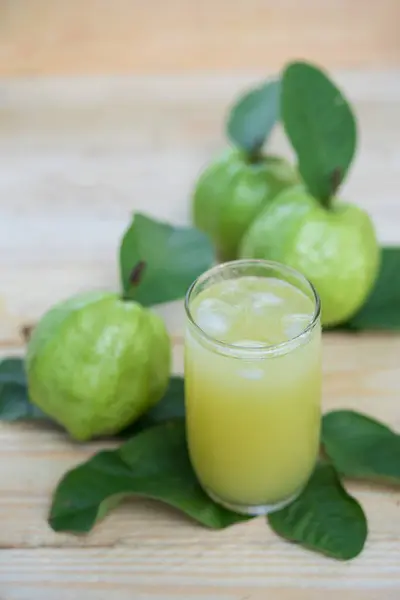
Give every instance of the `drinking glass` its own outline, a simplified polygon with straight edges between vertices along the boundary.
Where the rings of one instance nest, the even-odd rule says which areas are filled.
[[[319,449],[321,388],[321,345],[320,300],[312,284],[300,273],[279,263],[260,260],[237,260],[217,266],[202,274],[188,290],[185,302],[186,313],[185,352],[185,393],[188,447],[193,467],[202,486],[208,495],[218,503],[237,512],[252,515],[265,514],[281,508],[297,497],[307,482],[314,468]]]

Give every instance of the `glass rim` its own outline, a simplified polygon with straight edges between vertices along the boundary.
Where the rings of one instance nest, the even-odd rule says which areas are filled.
[[[320,316],[321,310],[321,303],[319,295],[314,285],[300,272],[280,262],[261,259],[238,259],[218,264],[205,271],[192,282],[186,293],[184,303],[186,315],[189,321],[195,328],[209,343],[217,346],[224,350],[229,354],[234,353],[238,356],[243,353],[247,355],[256,356],[260,357],[271,354],[279,354],[284,353],[287,348],[298,342],[313,330]],[[256,347],[242,346],[223,341],[210,335],[201,328],[196,321],[193,316],[189,305],[192,294],[196,287],[204,281],[211,275],[227,268],[241,265],[242,266],[261,266],[278,270],[294,276],[304,282],[311,290],[314,302],[314,311],[310,321],[300,333],[285,341],[273,344],[261,344]]]

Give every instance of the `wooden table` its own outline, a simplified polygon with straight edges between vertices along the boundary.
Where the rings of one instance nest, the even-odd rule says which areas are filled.
[[[202,0],[198,2],[187,0],[112,0],[112,11],[107,0],[1,0],[0,5],[0,74],[12,75],[114,73],[189,73],[211,71],[215,73],[252,69],[281,68],[285,61],[298,57],[319,62],[329,68],[367,68],[398,67],[400,63],[400,41],[398,27],[400,16],[400,4],[398,0],[258,0]]]
[[[237,91],[258,77],[181,76],[3,81],[0,86],[0,342],[1,355],[23,353],[23,327],[32,325],[57,300],[89,288],[117,289],[118,284],[116,253],[119,239],[134,209],[179,223],[187,223],[190,186],[200,167],[223,145],[221,123],[225,108]],[[51,492],[62,473],[99,449],[100,443],[78,445],[43,425],[0,425],[0,600],[178,600],[241,600],[398,599],[400,595],[400,492],[366,485],[348,485],[368,512],[370,535],[362,556],[348,564],[331,561],[279,540],[260,519],[219,532],[208,532],[168,509],[153,502],[127,501],[85,538],[53,533],[45,523]],[[400,71],[336,74],[357,106],[362,134],[360,153],[343,195],[367,208],[374,217],[381,242],[400,243]],[[400,429],[400,336],[379,334],[358,336],[330,335],[324,338],[324,408],[350,407],[370,413]],[[162,308],[173,337],[175,372],[182,370],[182,306],[178,303]],[[289,151],[279,132],[273,141],[277,151]]]

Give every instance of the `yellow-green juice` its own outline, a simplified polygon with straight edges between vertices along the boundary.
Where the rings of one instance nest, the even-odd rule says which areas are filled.
[[[235,510],[252,514],[267,512],[281,507],[297,495],[305,485],[314,467],[318,451],[320,426],[321,368],[319,301],[312,287],[301,275],[282,266],[264,261],[237,261],[215,268],[200,278],[190,291],[187,300],[188,319],[185,344],[185,386],[188,442],[192,464],[203,487],[214,499]]]

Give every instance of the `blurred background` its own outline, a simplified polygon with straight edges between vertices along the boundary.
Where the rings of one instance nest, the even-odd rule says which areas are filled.
[[[188,0],[146,0],[68,0],[1,0],[1,43],[0,62],[1,74],[8,76],[105,73],[171,74],[211,72],[226,73],[281,67],[283,62],[294,56],[317,60],[329,68],[345,67],[384,68],[399,65],[399,28],[400,7],[398,0],[282,0],[203,0],[199,2]]]
[[[204,0],[200,3],[189,0],[0,0],[0,341],[2,353],[21,349],[24,327],[31,326],[48,307],[61,298],[88,288],[114,288],[118,287],[117,244],[133,210],[141,210],[177,223],[187,222],[191,187],[200,168],[225,145],[223,125],[226,112],[234,97],[251,84],[279,71],[287,60],[306,58],[327,68],[355,105],[361,127],[361,142],[356,161],[343,195],[367,208],[374,217],[381,241],[399,243],[398,212],[400,181],[400,65],[400,0]],[[278,130],[273,141],[274,150],[291,153]]]

